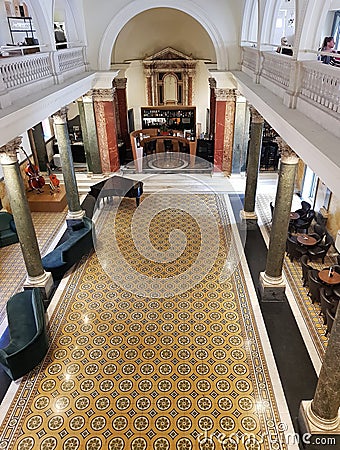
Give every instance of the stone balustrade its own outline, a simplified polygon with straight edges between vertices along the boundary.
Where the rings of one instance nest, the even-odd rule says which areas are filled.
[[[23,90],[27,92],[27,86],[31,85],[32,91],[38,89],[61,83],[71,77],[86,70],[85,53],[83,47],[73,47],[60,51],[42,52],[26,55],[9,57],[0,59],[0,109],[8,106],[18,99],[22,94]]]
[[[315,60],[304,60],[298,61],[293,57],[276,53],[271,51],[260,51],[252,47],[242,47],[242,71],[248,74],[252,78],[254,82],[264,86],[281,98],[286,105],[292,108],[295,108],[320,123],[320,114],[324,116],[321,120],[323,126],[328,130],[328,125],[333,131],[335,125],[339,119],[340,107],[340,68],[323,64],[319,61]]]

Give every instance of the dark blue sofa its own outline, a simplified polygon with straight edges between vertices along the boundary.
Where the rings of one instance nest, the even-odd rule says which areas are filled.
[[[41,291],[37,288],[21,292],[14,295],[8,300],[6,307],[10,340],[6,348],[0,349],[0,362],[4,369],[11,379],[16,380],[31,371],[44,357],[48,349],[48,336],[46,330],[45,311]]]
[[[51,272],[54,280],[61,280],[63,276],[67,271],[70,268],[76,263],[93,248],[93,236],[92,234],[94,225],[91,219],[84,217],[82,221],[75,224],[69,228],[67,240],[59,245],[53,250],[42,258],[42,265],[46,272]]]
[[[18,237],[12,214],[9,213],[5,211],[0,211],[0,247],[2,247],[13,244],[19,242]]]

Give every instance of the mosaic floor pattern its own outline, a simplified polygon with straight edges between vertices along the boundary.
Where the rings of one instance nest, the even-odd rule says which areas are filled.
[[[282,425],[242,269],[239,263],[229,278],[221,281],[220,275],[233,240],[224,196],[202,195],[187,195],[186,201],[193,210],[204,201],[218,224],[218,251],[214,263],[202,280],[192,283],[189,289],[168,298],[152,298],[129,291],[105,272],[95,253],[82,260],[70,277],[50,319],[50,348],[44,362],[22,380],[0,429],[0,449],[34,450],[121,449],[143,450],[236,449],[286,449]],[[190,214],[168,207],[153,216],[149,230],[151,243],[160,250],[167,250],[169,231],[180,228],[186,235],[186,247],[174,264],[151,261],[139,256],[131,237],[131,223],[136,209],[134,202],[124,199],[115,218],[111,215],[109,204],[105,206],[97,225],[108,237],[106,246],[110,251],[112,228],[116,226],[118,244],[127,261],[140,274],[151,275],[149,281],[181,275],[198,255],[203,237],[200,228]]]
[[[6,313],[5,309],[7,300],[14,294],[22,289],[27,277],[25,265],[19,243],[0,248],[0,269],[1,273],[0,294],[0,324],[5,317]],[[56,236],[65,220],[67,212],[67,209],[64,212],[56,213],[32,212],[31,214],[41,254],[44,254]]]
[[[320,316],[320,305],[316,303],[313,304],[308,294],[308,289],[303,286],[301,265],[299,261],[295,260],[292,262],[285,254],[284,263],[284,272],[304,321],[320,358],[322,361],[327,345],[328,339],[325,335],[326,329],[326,325],[324,325],[322,316]],[[268,219],[270,212],[269,202],[275,200],[271,195],[265,194],[260,194],[257,199],[257,207],[268,236],[270,235],[271,223]],[[324,265],[321,261],[310,261],[309,264],[313,267],[319,270],[324,267],[328,267],[336,263],[336,259],[329,253],[325,259]]]

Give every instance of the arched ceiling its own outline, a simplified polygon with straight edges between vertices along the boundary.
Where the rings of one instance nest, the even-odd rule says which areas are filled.
[[[196,59],[210,60],[212,62],[216,62],[216,57],[214,47],[208,34],[202,26],[194,19],[186,13],[170,8],[154,8],[141,13],[137,15],[128,22],[126,24],[119,33],[113,48],[111,60],[112,64],[120,63],[131,60],[142,59],[155,53],[166,47],[171,47]]]

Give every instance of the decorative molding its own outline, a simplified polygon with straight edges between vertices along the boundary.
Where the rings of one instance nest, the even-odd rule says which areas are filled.
[[[217,85],[216,79],[211,77],[207,80],[209,81],[209,85],[210,89],[216,89]]]
[[[298,164],[299,158],[297,155],[285,141],[280,137],[276,137],[276,141],[279,147],[280,152],[281,156],[281,162],[287,164]]]
[[[68,107],[64,106],[58,111],[52,115],[53,120],[55,124],[65,124],[67,121],[67,115]]]
[[[262,124],[264,123],[264,119],[262,115],[258,112],[256,108],[255,108],[251,105],[249,105],[249,107],[251,114],[251,122],[253,123],[257,123]]]
[[[105,101],[113,101],[113,89],[109,89],[103,88],[105,89],[93,89],[93,97],[94,101],[100,102]]]
[[[229,102],[234,101],[232,102],[236,101],[235,89],[223,88],[215,88],[215,91],[216,101],[227,101]]]
[[[181,52],[171,47],[166,47],[160,51],[144,59],[145,62],[159,60],[186,60],[184,61],[192,60],[192,57]]]
[[[18,136],[4,145],[0,147],[0,161],[1,165],[10,165],[18,161],[17,157],[17,153],[18,153],[22,143],[22,136]]]
[[[126,89],[127,83],[127,78],[115,78],[113,81],[113,87],[117,89]]]

